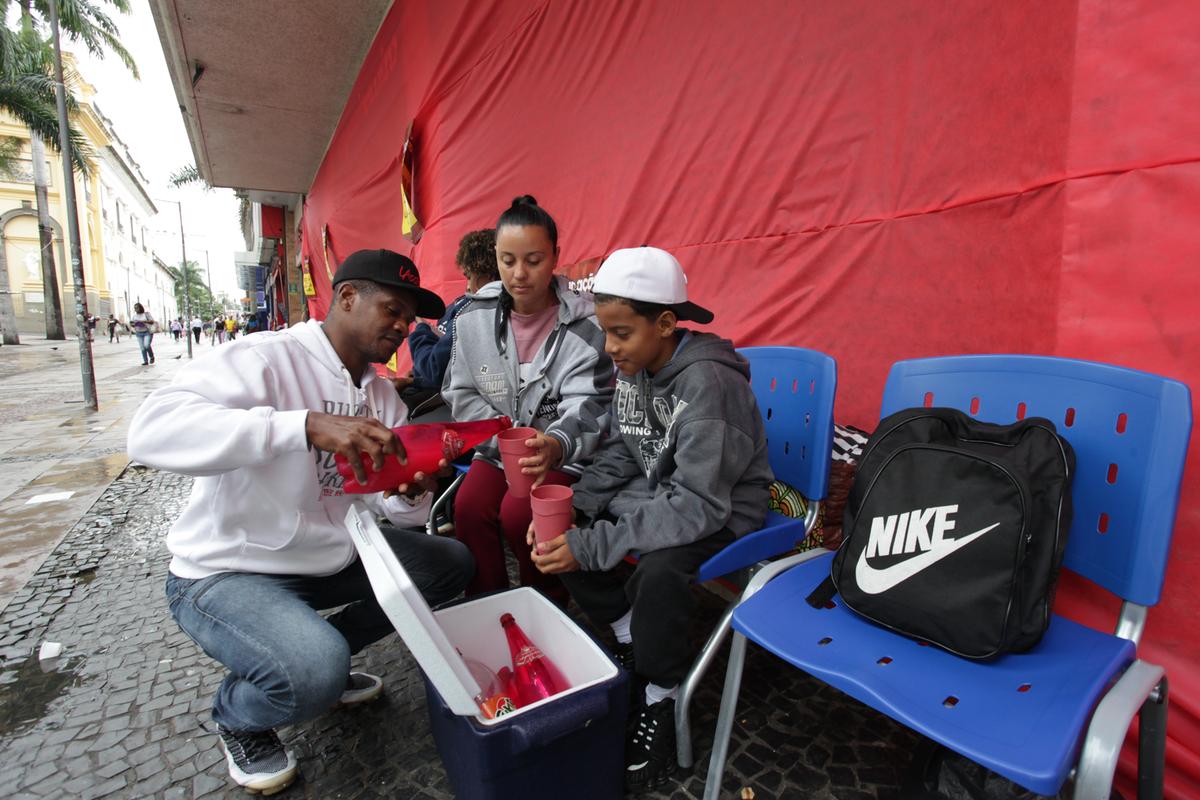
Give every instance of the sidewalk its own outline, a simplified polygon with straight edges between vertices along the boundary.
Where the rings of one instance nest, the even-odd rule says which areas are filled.
[[[142,367],[136,339],[127,335],[117,344],[99,336],[92,346],[99,410],[94,412],[84,407],[78,343],[73,337],[62,342],[22,336],[23,344],[0,347],[0,492],[0,609],[126,466],[125,441],[128,422],[140,402],[151,390],[166,383],[186,360],[186,344],[173,342],[169,334],[154,336],[157,360],[154,366]],[[206,343],[196,347],[196,356],[209,349]]]

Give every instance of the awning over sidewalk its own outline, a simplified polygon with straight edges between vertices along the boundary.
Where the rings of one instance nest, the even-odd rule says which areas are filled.
[[[149,0],[199,169],[212,185],[292,193],[307,192],[324,155],[361,64],[390,4],[390,0],[216,3],[205,0]]]

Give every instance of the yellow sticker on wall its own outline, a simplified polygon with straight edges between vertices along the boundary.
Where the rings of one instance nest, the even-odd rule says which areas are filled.
[[[402,209],[402,235],[410,238],[417,223],[417,220],[408,200],[407,194],[402,185],[401,189]]]

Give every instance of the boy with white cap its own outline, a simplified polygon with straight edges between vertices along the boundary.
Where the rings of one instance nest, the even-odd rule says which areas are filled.
[[[559,574],[580,607],[598,624],[611,626],[618,641],[616,657],[646,683],[645,702],[633,724],[627,748],[626,784],[630,791],[644,791],[665,784],[675,765],[674,697],[692,659],[687,630],[696,602],[689,586],[701,564],[737,537],[758,530],[765,516],[771,479],[763,424],[749,382],[749,365],[724,338],[676,327],[680,319],[709,324],[714,314],[687,300],[686,278],[676,258],[659,248],[641,247],[614,251],[604,262],[594,280],[596,316],[606,335],[605,348],[619,370],[609,438],[573,490],[577,526],[533,553],[534,564],[545,573]],[[641,557],[627,580],[612,571],[630,552]]]

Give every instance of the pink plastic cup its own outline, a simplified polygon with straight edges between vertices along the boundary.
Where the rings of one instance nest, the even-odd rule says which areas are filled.
[[[535,477],[523,474],[519,460],[536,454],[534,450],[523,443],[537,434],[536,428],[528,427],[515,427],[496,434],[497,442],[506,479],[508,483],[510,493],[517,497],[527,497]]]
[[[573,491],[569,486],[557,485],[543,485],[532,489],[530,496],[536,544],[540,545],[557,537],[572,526],[572,513]]]

